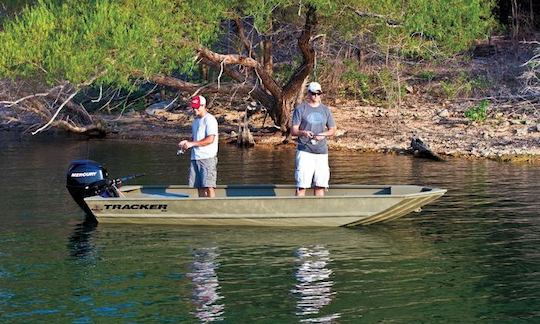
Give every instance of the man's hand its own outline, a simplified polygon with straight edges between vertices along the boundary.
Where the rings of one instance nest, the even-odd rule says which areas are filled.
[[[178,143],[178,146],[184,150],[188,150],[190,148],[194,146],[193,143],[186,140],[182,140],[182,141]]]
[[[303,132],[302,130],[303,136],[310,138],[313,138],[314,134],[312,131],[303,130]]]

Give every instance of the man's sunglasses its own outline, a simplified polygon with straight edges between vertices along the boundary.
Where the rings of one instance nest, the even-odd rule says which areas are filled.
[[[318,96],[322,95],[322,92],[317,92],[317,93],[309,91],[309,94],[313,96],[317,96],[318,94]]]

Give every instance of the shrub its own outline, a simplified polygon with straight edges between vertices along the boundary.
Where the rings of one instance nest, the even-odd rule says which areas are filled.
[[[370,97],[370,77],[369,75],[358,70],[357,65],[351,60],[345,60],[345,69],[344,73],[340,76],[340,80],[344,88],[345,92],[350,93],[354,95],[358,95],[362,98],[366,99],[366,98]]]
[[[483,100],[479,103],[471,107],[467,110],[466,110],[464,114],[469,120],[479,122],[483,122],[487,117],[487,113],[489,106],[489,101],[487,100]]]

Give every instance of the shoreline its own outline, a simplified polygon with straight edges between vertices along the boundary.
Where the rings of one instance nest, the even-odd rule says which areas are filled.
[[[400,108],[384,108],[373,106],[360,105],[356,102],[337,100],[330,100],[327,104],[332,111],[338,127],[336,135],[329,140],[329,149],[389,154],[413,154],[410,146],[412,137],[416,136],[423,140],[431,150],[442,157],[453,157],[469,159],[483,158],[497,161],[514,162],[540,163],[540,124],[531,116],[512,116],[506,119],[499,114],[493,114],[482,123],[470,122],[463,114],[463,105],[446,103],[442,106],[424,102],[406,103]],[[172,112],[162,112],[153,116],[143,115],[133,115],[142,120],[129,127],[117,124],[118,132],[110,135],[116,138],[131,139],[168,138],[172,139],[190,136],[191,117],[185,109]],[[274,128],[269,126],[268,117],[263,125],[264,114],[258,113],[251,117],[250,127],[257,146],[295,145],[295,143],[282,144],[284,137]],[[230,141],[235,137],[230,134],[238,131],[239,121],[243,119],[244,112],[217,106],[208,110],[218,118],[221,140]],[[154,122],[143,122],[149,119]]]
[[[327,104],[333,112],[338,128],[337,134],[329,142],[329,149],[389,154],[412,154],[410,147],[412,137],[416,136],[429,146],[432,151],[442,157],[455,157],[469,159],[483,158],[498,161],[540,163],[540,123],[532,116],[513,116],[506,118],[500,114],[494,113],[481,123],[472,122],[463,116],[464,108],[459,105],[446,103],[442,106],[425,102],[405,103],[399,108],[386,108],[362,105],[351,101],[330,100]],[[162,110],[151,115],[144,112],[132,112],[125,114],[120,118],[115,115],[99,115],[94,117],[104,122],[109,130],[106,139],[120,139],[145,141],[152,140],[161,141],[165,139],[173,141],[190,136],[192,117],[187,110],[180,109],[170,112]],[[295,145],[294,141],[287,144],[281,144],[284,138],[276,128],[270,126],[269,118],[264,119],[264,113],[257,113],[250,118],[250,127],[257,146]],[[221,141],[231,142],[238,129],[239,121],[243,119],[244,111],[234,110],[229,107],[213,106],[208,110],[218,118]],[[35,122],[5,120],[0,123],[0,130],[22,133]],[[55,132],[61,134],[60,130],[50,130],[45,133]]]

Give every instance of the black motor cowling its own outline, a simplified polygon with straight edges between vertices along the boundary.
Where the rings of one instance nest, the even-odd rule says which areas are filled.
[[[96,162],[91,160],[76,160],[71,162],[67,172],[66,186],[72,197],[77,203],[89,216],[93,216],[93,214],[85,202],[83,198],[99,195],[105,197],[117,197],[118,195],[115,189],[115,180],[109,178],[109,175],[106,169]]]

